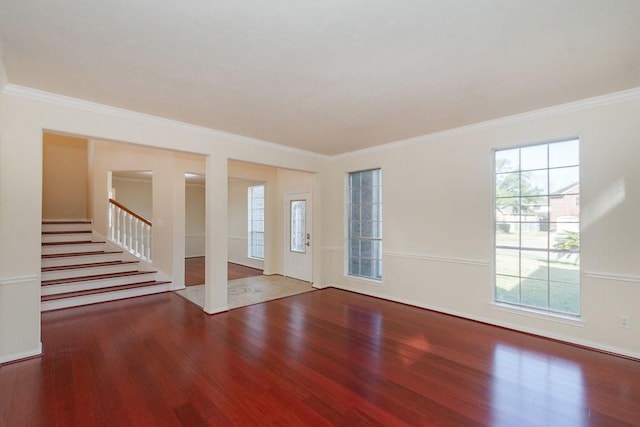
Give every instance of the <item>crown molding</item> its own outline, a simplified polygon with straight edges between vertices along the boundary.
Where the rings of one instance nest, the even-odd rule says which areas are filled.
[[[332,156],[331,160],[336,160],[359,156],[415,144],[429,142],[446,137],[466,134],[478,131],[540,119],[552,117],[561,114],[569,113],[630,100],[640,99],[640,87],[630,89],[554,106],[494,119],[432,133],[409,138]]]
[[[200,126],[143,113],[58,94],[13,84],[7,83],[4,87],[0,87],[1,93],[32,100],[109,116],[119,118],[137,121],[143,123],[169,127],[179,130],[238,143],[248,144],[256,147],[276,150],[289,153],[308,156],[320,159],[328,159],[330,156],[280,144]],[[0,80],[3,75],[0,68]]]

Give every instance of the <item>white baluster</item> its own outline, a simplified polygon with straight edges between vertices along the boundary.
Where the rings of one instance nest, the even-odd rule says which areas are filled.
[[[152,226],[134,216],[124,209],[114,204],[110,204],[108,214],[108,223],[109,227],[108,234],[111,240],[115,242],[140,258],[151,261],[151,252]]]
[[[120,208],[116,208],[117,221],[116,222],[116,242],[121,243],[122,243],[122,239],[121,216],[121,210]]]
[[[134,253],[138,256],[140,255],[139,250],[139,225],[140,221],[136,218],[134,220],[134,232],[133,237],[134,241],[133,246]]]
[[[133,226],[133,217],[129,214],[127,214],[128,218],[128,248],[131,249],[133,245],[133,232],[132,234]]]
[[[124,221],[123,212],[119,207],[118,214],[118,243],[123,244],[124,242]]]
[[[108,215],[109,235],[111,240],[114,240],[113,221],[113,211],[114,207],[112,203],[109,206]]]
[[[142,241],[144,233],[144,224],[142,221],[138,221],[138,234],[137,245],[137,249],[139,256],[143,257],[143,245]]]
[[[126,212],[123,210],[121,210],[120,215],[121,219],[120,228],[120,235],[121,233],[120,239],[120,243],[124,246],[126,246]]]
[[[147,225],[146,228],[147,228],[146,239],[146,256],[148,260],[151,260],[152,255],[151,251],[152,245],[152,229],[150,225]]]

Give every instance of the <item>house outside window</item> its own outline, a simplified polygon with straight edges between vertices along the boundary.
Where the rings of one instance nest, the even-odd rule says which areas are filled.
[[[251,258],[264,259],[264,195],[265,189],[264,185],[257,185],[248,188],[248,256]]]
[[[347,269],[348,275],[377,280],[382,280],[382,186],[380,169],[369,170],[350,173],[348,179],[348,233],[347,244],[348,248]]]
[[[579,139],[495,151],[495,301],[501,303],[564,315],[578,316],[580,312],[580,208]]]

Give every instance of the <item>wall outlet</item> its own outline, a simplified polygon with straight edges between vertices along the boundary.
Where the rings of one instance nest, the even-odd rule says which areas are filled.
[[[619,326],[623,328],[630,328],[630,320],[629,316],[625,315],[620,315],[619,318]]]

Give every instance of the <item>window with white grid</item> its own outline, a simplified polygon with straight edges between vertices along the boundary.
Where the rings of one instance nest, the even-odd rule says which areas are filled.
[[[579,139],[527,146],[495,151],[495,298],[497,302],[560,314],[578,316],[580,312],[580,206]]]

